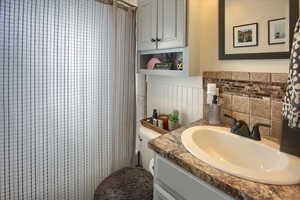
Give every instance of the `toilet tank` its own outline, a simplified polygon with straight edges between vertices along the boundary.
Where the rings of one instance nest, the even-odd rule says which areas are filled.
[[[150,129],[141,126],[140,129],[139,139],[140,138],[139,146],[138,150],[140,151],[141,159],[142,164],[144,169],[150,171],[149,169],[153,167],[151,166],[150,165],[150,161],[153,160],[154,160],[154,152],[148,146],[148,142],[162,135]]]

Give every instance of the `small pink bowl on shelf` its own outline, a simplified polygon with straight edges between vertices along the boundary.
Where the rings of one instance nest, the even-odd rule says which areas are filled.
[[[158,58],[151,58],[148,62],[146,68],[152,70],[154,69],[156,64],[158,63],[162,63],[161,62]]]

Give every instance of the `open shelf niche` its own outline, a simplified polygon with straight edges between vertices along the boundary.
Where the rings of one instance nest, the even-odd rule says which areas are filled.
[[[138,52],[138,56],[137,69],[138,73],[149,75],[175,76],[187,76],[189,75],[187,54],[187,49],[185,48],[178,48],[178,49],[156,50],[152,51],[148,51]],[[154,65],[156,66],[152,69],[148,69],[147,67],[148,63],[152,58],[157,58],[160,62],[161,63]]]

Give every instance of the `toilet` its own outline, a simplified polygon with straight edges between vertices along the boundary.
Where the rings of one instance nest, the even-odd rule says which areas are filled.
[[[97,188],[94,194],[94,200],[122,200],[126,199],[131,200],[153,200],[153,179],[154,171],[153,173],[154,159],[154,153],[148,146],[149,141],[158,137],[162,135],[145,127],[140,128],[139,140],[137,146],[136,151],[139,152],[140,158],[139,162],[144,168],[138,167],[127,167],[119,170],[115,172],[105,179]]]
[[[149,129],[142,126],[140,128],[139,140],[139,144],[137,150],[138,151],[140,152],[140,161],[144,169],[148,171],[153,175],[154,175],[153,169],[154,165],[154,152],[148,146],[149,141],[150,141],[162,135],[150,129]]]

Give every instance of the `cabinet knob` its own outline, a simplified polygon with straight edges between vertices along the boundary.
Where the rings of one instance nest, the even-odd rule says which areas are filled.
[[[157,38],[156,41],[158,42],[162,41],[162,39]]]
[[[156,42],[156,39],[152,38],[151,41],[152,42]]]

